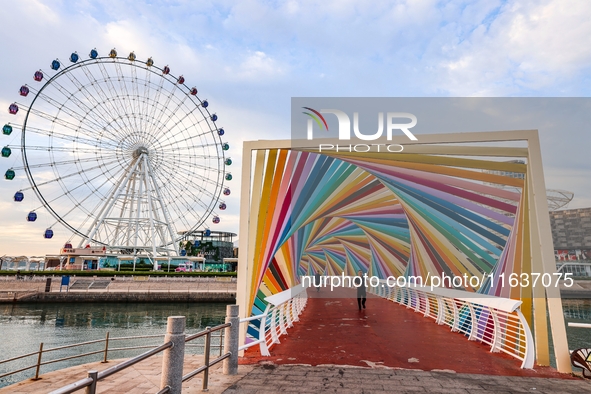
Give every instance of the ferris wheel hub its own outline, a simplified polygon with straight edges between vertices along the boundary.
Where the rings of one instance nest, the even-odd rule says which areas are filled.
[[[143,155],[143,154],[148,155],[149,155],[149,149],[143,146],[139,146],[133,153],[133,158],[136,159]]]

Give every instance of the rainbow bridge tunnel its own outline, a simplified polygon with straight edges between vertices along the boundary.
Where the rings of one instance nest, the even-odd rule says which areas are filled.
[[[419,142],[402,138],[377,143],[404,145],[404,150],[398,153],[378,152],[318,151],[318,141],[253,141],[244,143],[241,205],[238,303],[244,318],[262,313],[267,305],[266,298],[299,285],[303,275],[354,275],[360,268],[369,275],[385,279],[390,276],[466,276],[486,279],[477,286],[464,286],[465,291],[523,301],[520,308],[535,333],[536,362],[540,365],[549,365],[549,345],[546,316],[548,310],[558,371],[571,372],[559,287],[520,282],[517,286],[507,285],[510,275],[555,273],[555,266],[538,134],[535,130],[422,135]],[[252,324],[241,333],[242,344],[256,336],[257,326]]]

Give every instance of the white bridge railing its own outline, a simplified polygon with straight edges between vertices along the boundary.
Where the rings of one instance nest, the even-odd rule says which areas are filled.
[[[252,330],[247,330],[246,343],[238,348],[241,351],[258,344],[260,347],[260,352],[262,356],[270,356],[269,350],[272,345],[280,343],[279,338],[282,335],[287,334],[287,328],[293,327],[293,323],[299,321],[299,317],[307,302],[307,296],[306,289],[300,285],[266,298],[265,299],[268,303],[265,310],[262,314],[241,319],[240,322],[248,324]],[[256,335],[251,334],[254,331],[259,331]],[[258,322],[258,328],[255,326]]]
[[[380,286],[367,288],[371,293],[411,308],[427,317],[434,318],[437,324],[450,326],[452,332],[460,332],[467,336],[469,340],[475,340],[491,346],[491,352],[504,352],[522,361],[521,368],[534,368],[534,342],[528,323],[519,308],[522,302],[517,300],[479,294],[458,290],[442,288],[434,288],[410,285],[406,287],[389,287],[385,281],[381,281]]]

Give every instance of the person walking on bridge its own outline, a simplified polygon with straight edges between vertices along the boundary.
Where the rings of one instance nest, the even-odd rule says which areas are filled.
[[[321,275],[319,271],[316,271],[315,275],[314,284],[317,288],[317,292],[321,291],[320,290],[321,284]]]
[[[366,299],[367,291],[364,280],[363,273],[360,269],[357,273],[361,280],[361,284],[357,289],[357,300],[359,309],[361,312],[362,306],[364,310],[366,307]]]

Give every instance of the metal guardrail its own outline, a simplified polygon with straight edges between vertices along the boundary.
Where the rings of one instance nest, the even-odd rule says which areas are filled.
[[[164,351],[170,351],[169,356],[165,353],[163,361],[163,377],[166,371],[172,371],[166,379],[164,378],[159,393],[166,393],[179,394],[182,383],[204,372],[203,385],[203,390],[207,391],[209,376],[209,368],[225,360],[224,373],[229,374],[237,374],[238,358],[238,333],[237,328],[239,324],[238,307],[234,305],[229,305],[226,323],[213,327],[208,327],[204,330],[192,335],[185,335],[185,316],[169,317],[166,336],[169,340],[160,346],[154,347],[153,345],[109,348],[109,343],[113,341],[135,339],[162,337],[164,335],[150,335],[109,338],[108,332],[105,339],[96,340],[62,346],[43,350],[43,342],[40,346],[39,351],[0,361],[0,364],[37,355],[37,364],[7,373],[0,377],[6,376],[33,368],[37,368],[34,380],[39,378],[39,367],[43,365],[89,355],[103,353],[103,362],[107,362],[108,351],[150,348],[150,350],[100,372],[94,370],[88,371],[87,377],[55,390],[50,394],[62,394],[71,393],[86,388],[86,393],[95,394],[97,382]],[[180,360],[180,374],[182,370],[185,346],[204,347],[204,365],[183,376],[178,373]],[[86,345],[94,344],[102,342],[106,343],[104,349],[42,362],[43,353]],[[219,356],[213,360],[209,360],[212,349],[212,337],[214,332],[219,332]],[[185,345],[188,343],[202,337],[206,337],[203,344]],[[226,342],[224,355],[222,353],[222,342],[225,338]],[[174,332],[175,328],[182,327],[182,332]],[[179,377],[175,381],[175,375]]]
[[[208,388],[209,372],[209,368],[218,363],[231,356],[231,351],[221,355],[221,345],[219,357],[210,362],[211,342],[211,332],[220,331],[220,344],[221,342],[222,334],[221,330],[232,326],[232,323],[226,323],[212,328],[208,327],[203,331],[186,337],[184,342],[189,342],[200,337],[204,336],[206,337],[204,345],[205,345],[204,355],[205,363],[203,366],[192,371],[182,377],[183,382],[192,378],[202,372],[204,372],[203,385],[202,390],[206,392]]]
[[[110,338],[107,331],[106,338],[72,344],[51,348],[44,348],[44,343],[40,343],[38,351],[29,353],[0,361],[0,365],[28,357],[37,356],[36,363],[32,365],[2,374],[0,377],[1,378],[31,369],[35,367],[35,374],[32,380],[38,380],[40,375],[40,368],[41,366],[87,356],[103,353],[102,363],[108,362],[108,353],[112,351],[133,350],[149,348],[153,348],[153,345],[143,346],[133,346],[113,348],[109,348],[110,342],[124,340],[130,340],[163,337],[163,334],[151,335],[134,336]],[[43,361],[43,355],[49,353],[61,350],[101,343],[105,342],[105,347],[101,350],[92,351],[54,359]]]
[[[247,343],[239,347],[239,352],[258,344],[260,347],[260,352],[262,356],[270,356],[269,350],[272,345],[280,343],[279,338],[282,335],[287,334],[287,328],[293,327],[293,323],[299,321],[299,316],[305,307],[307,302],[307,296],[306,289],[301,284],[290,289],[264,299],[268,302],[265,310],[262,314],[240,319],[240,323],[247,323],[251,329],[258,332],[258,336],[247,335]]]
[[[569,261],[563,262],[557,262],[556,264],[557,272],[567,273],[571,273],[575,277],[583,278],[586,277],[591,277],[591,262],[585,261],[581,262]]]
[[[434,319],[440,325],[448,325],[453,332],[460,332],[468,336],[469,340],[475,340],[491,346],[491,352],[504,352],[522,361],[521,368],[533,368],[535,358],[533,337],[525,318],[519,309],[520,301],[450,289],[438,288],[431,290],[427,287],[418,286],[398,287],[389,287],[386,281],[380,281],[383,286],[371,287],[367,289],[374,294],[413,309],[417,312]]]
[[[87,394],[95,394],[97,385],[97,382],[116,373],[121,371],[163,351],[172,347],[172,342],[167,342],[149,351],[125,361],[112,367],[100,372],[94,370],[88,371],[88,377],[75,382],[51,392],[49,394],[70,394],[88,386]]]
[[[591,328],[591,323],[582,323],[568,322],[568,326],[570,327],[585,328]]]

